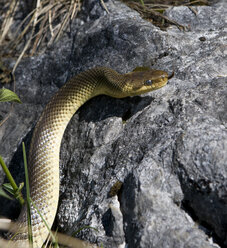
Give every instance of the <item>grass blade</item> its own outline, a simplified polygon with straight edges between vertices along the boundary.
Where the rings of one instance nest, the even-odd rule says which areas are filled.
[[[24,163],[25,175],[26,188],[27,202],[27,209],[28,225],[28,232],[29,244],[33,247],[32,243],[33,243],[32,229],[31,220],[31,208],[30,195],[29,180],[27,164],[27,160],[25,146],[24,142],[22,142],[23,154]]]
[[[13,200],[13,198],[8,195],[5,191],[1,185],[0,188],[0,196],[4,197],[10,200]]]

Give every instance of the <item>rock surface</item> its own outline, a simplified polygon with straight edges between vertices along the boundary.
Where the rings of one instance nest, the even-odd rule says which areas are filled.
[[[141,96],[124,99],[114,99],[104,96],[97,97],[85,104],[71,120],[64,135],[61,150],[61,193],[58,212],[55,225],[62,231],[71,234],[85,225],[97,228],[98,232],[91,229],[86,229],[79,233],[79,237],[106,247],[143,247],[193,247],[202,248],[227,246],[227,127],[226,30],[227,4],[223,1],[212,6],[196,7],[197,15],[186,7],[176,7],[168,10],[165,15],[190,28],[189,32],[183,32],[172,26],[166,31],[162,31],[148,22],[140,18],[139,14],[117,1],[105,3],[111,14],[106,13],[96,0],[86,1],[86,7],[78,20],[73,23],[70,35],[66,34],[62,40],[44,54],[23,60],[16,72],[17,91],[23,102],[22,106],[17,104],[8,122],[0,128],[0,153],[20,183],[23,178],[23,166],[21,148],[21,141],[25,140],[28,147],[30,141],[32,130],[43,108],[50,98],[67,79],[81,71],[99,65],[108,66],[120,72],[125,73],[138,66],[144,65],[169,71],[175,70],[175,76],[163,89]],[[1,200],[0,215],[16,216],[12,207],[9,211],[9,201]],[[6,104],[1,104],[1,116],[10,108]]]

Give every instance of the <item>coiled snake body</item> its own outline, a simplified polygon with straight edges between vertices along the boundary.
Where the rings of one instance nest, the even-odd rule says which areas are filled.
[[[81,105],[91,98],[98,95],[103,94],[118,98],[142,94],[162,87],[168,82],[168,75],[165,71],[147,69],[145,70],[140,68],[132,72],[122,75],[111,69],[103,67],[98,67],[82,73],[69,80],[57,93],[48,104],[42,114],[36,126],[32,139],[29,155],[29,173],[30,191],[31,197],[49,226],[51,227],[55,217],[58,203],[59,193],[59,159],[60,145],[65,128],[73,115]],[[48,235],[48,230],[36,210],[32,206],[31,211],[32,222],[33,248],[40,248],[45,241]],[[26,206],[24,206],[19,217],[18,221],[23,228],[23,232],[18,234],[14,238],[15,242],[20,247],[28,242],[26,208]]]

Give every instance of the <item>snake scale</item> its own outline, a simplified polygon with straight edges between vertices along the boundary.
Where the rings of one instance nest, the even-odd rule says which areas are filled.
[[[57,93],[46,106],[34,130],[29,153],[28,167],[29,173],[30,191],[31,197],[49,226],[52,226],[57,210],[59,194],[59,155],[61,142],[64,131],[71,118],[81,105],[91,98],[96,96],[102,94],[117,98],[120,98],[142,94],[165,86],[169,78],[167,73],[161,70],[157,70],[138,68],[132,72],[125,74],[120,74],[113,70],[105,67],[97,67],[83,72],[69,80]],[[33,243],[33,248],[40,248],[47,238],[48,231],[40,216],[35,208],[31,207]],[[27,213],[25,204],[20,214],[18,221],[22,231],[13,238],[13,242],[19,247],[23,247],[28,243],[27,224]]]

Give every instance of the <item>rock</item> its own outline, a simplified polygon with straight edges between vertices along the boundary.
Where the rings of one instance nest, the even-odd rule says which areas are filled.
[[[124,99],[114,99],[104,96],[97,97],[85,104],[71,120],[64,135],[61,150],[61,183],[59,207],[55,225],[61,231],[71,234],[81,227],[88,225],[98,229],[98,232],[92,229],[85,229],[79,233],[78,237],[108,247],[199,247],[225,247],[227,243],[227,165],[227,136],[226,125],[227,117],[226,52],[225,48],[226,34],[225,28],[226,5],[224,1],[208,6],[196,6],[197,16],[187,7],[175,7],[168,10],[166,15],[191,29],[184,33],[173,26],[163,31],[144,20],[138,14],[121,3],[116,1],[105,2],[110,14],[106,13],[98,1],[90,0],[85,3],[86,7],[71,28],[72,32],[43,54],[36,57],[24,59],[16,71],[17,91],[23,101],[23,105],[16,105],[13,113],[7,123],[0,128],[0,152],[20,182],[23,178],[22,167],[21,141],[25,140],[28,147],[33,128],[43,108],[50,98],[67,79],[79,72],[98,65],[108,66],[122,73],[127,72],[138,66],[144,65],[165,70],[170,73],[174,70],[175,75],[164,88],[146,95]],[[0,215],[15,216],[4,200],[0,208]],[[1,104],[1,115],[7,111],[8,104]]]

